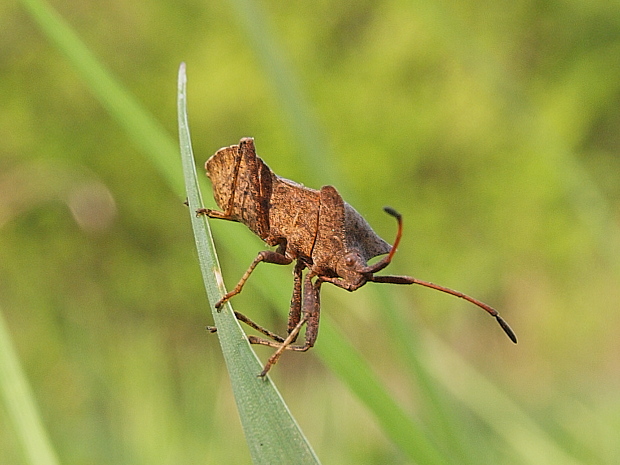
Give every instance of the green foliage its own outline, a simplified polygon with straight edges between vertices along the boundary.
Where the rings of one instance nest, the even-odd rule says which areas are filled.
[[[351,294],[324,285],[321,329],[316,348],[306,354],[286,354],[270,375],[320,458],[326,463],[618,463],[617,350],[620,238],[618,225],[620,12],[603,2],[482,3],[478,2],[260,2],[251,1],[134,3],[117,0],[100,5],[58,1],[56,14],[38,0],[0,5],[0,63],[2,154],[0,161],[0,301],[16,353],[32,389],[20,389],[30,405],[39,405],[41,420],[61,463],[246,463],[251,460],[217,338],[203,331],[209,320],[187,215],[175,134],[174,80],[179,61],[186,61],[191,71],[189,111],[198,165],[218,148],[254,135],[258,152],[278,174],[314,187],[333,182],[387,241],[395,230],[380,209],[388,203],[404,214],[405,234],[389,273],[414,275],[459,289],[497,306],[520,337],[514,348],[488,316],[464,303],[426,290],[371,284]],[[261,265],[233,305],[272,329],[283,329],[291,286],[290,270]],[[263,244],[240,225],[212,222],[226,284],[234,284]],[[36,463],[25,460],[11,406],[0,410],[2,463]],[[261,360],[271,351],[258,348]]]

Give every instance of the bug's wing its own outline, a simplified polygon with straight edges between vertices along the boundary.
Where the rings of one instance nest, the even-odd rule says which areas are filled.
[[[339,259],[346,252],[344,216],[344,202],[341,196],[333,186],[323,186],[320,191],[320,199],[317,236],[312,255],[315,264],[323,268],[335,270]]]
[[[321,257],[324,264],[330,263],[334,267],[335,263],[330,262],[340,257],[333,257],[333,251],[340,251],[341,254],[356,251],[366,261],[378,255],[389,253],[391,246],[378,236],[366,221],[355,209],[345,202],[333,186],[323,186],[320,192],[320,202],[319,231],[314,256],[324,251],[325,257]]]
[[[221,148],[213,155],[208,159],[205,165],[206,173],[213,185],[213,195],[218,206],[226,213],[230,203],[233,199],[232,194],[234,190],[234,181],[235,175],[239,162],[239,145],[233,145],[233,146]]]
[[[385,254],[390,252],[391,246],[374,232],[374,231],[367,221],[348,203],[344,202],[344,219],[345,229],[347,233],[346,238],[348,248],[353,248],[357,249],[365,260],[367,261],[376,256]]]
[[[270,210],[270,232],[274,242],[278,242],[280,238],[286,241],[286,249],[289,256],[311,260],[317,234],[320,199],[319,192],[284,178],[276,177],[273,183]]]
[[[269,233],[269,201],[271,197],[272,184],[275,176],[267,165],[256,155],[253,138],[243,138],[238,145],[222,148],[207,160],[205,167],[213,186],[214,197],[218,205],[229,219],[243,223],[261,238],[265,238]]]

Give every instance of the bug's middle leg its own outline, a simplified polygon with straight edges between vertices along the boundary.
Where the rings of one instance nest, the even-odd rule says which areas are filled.
[[[285,256],[285,245],[281,244],[276,251],[262,251],[254,260],[235,288],[219,300],[215,305],[218,309],[228,300],[235,295],[240,293],[245,283],[257,265],[262,261],[269,263],[280,264],[284,265],[289,264],[293,261]],[[255,322],[245,315],[234,310],[235,317],[240,321],[244,323],[268,337],[279,343],[283,343],[285,339]],[[207,329],[212,332],[217,332],[217,327],[208,326]],[[299,268],[298,264],[295,269]]]
[[[258,264],[262,262],[283,265],[288,265],[293,261],[285,255],[276,251],[261,251],[253,261],[247,271],[246,271],[233,290],[224,295],[214,306],[218,309],[231,298],[241,292],[245,283]]]

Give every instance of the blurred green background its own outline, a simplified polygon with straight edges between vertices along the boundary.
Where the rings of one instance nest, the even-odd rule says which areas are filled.
[[[620,463],[620,310],[620,8],[613,2],[582,0],[494,2],[459,1],[176,1],[136,2],[113,0],[104,3],[53,1],[53,7],[117,79],[172,137],[176,138],[176,74],[180,61],[187,62],[190,124],[198,167],[217,149],[253,135],[258,153],[276,173],[315,188],[332,182],[385,239],[392,242],[396,225],[380,208],[388,204],[403,213],[406,231],[389,273],[409,274],[467,292],[498,308],[520,338],[514,347],[488,315],[464,302],[423,288],[369,285],[352,294],[323,285],[322,312],[360,352],[400,404],[446,449],[460,448],[453,463]],[[250,463],[217,338],[203,329],[211,320],[199,270],[181,182],[174,187],[106,108],[68,59],[39,28],[23,2],[0,3],[0,307],[55,450],[63,464]],[[320,335],[315,349],[306,354],[285,354],[271,375],[323,463],[409,463],[368,410],[330,368]],[[269,327],[283,333],[292,283],[290,267],[260,266],[233,306]],[[263,244],[240,224],[211,222],[226,281],[231,289]],[[3,464],[27,464],[5,406],[0,409],[0,459]],[[420,384],[424,372],[453,428],[447,443]],[[383,310],[389,299],[408,325],[396,327]],[[202,196],[213,207],[210,188]],[[272,349],[256,349],[264,360]],[[408,366],[420,364],[416,376]]]

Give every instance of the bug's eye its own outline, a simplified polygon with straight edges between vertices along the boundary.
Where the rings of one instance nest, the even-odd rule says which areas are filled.
[[[355,266],[357,262],[354,256],[353,256],[350,255],[346,257],[344,261],[346,267],[351,268]]]

